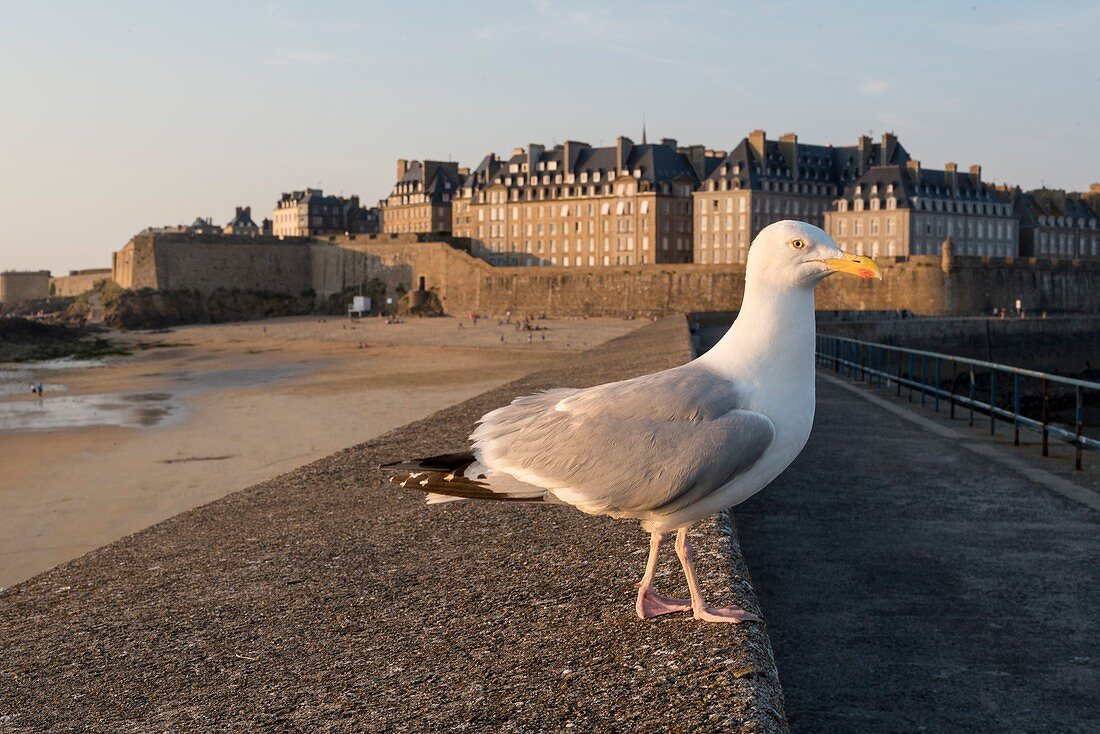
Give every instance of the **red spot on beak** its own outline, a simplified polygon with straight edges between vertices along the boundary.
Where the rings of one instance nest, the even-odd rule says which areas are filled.
[[[873,271],[869,269],[865,268],[861,268],[858,272],[858,276],[864,279],[871,279],[876,277]]]

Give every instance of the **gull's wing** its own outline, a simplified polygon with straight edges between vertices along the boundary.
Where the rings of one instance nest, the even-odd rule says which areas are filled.
[[[702,499],[751,467],[774,441],[775,428],[768,416],[740,408],[736,384],[692,363],[669,371],[581,390],[561,389],[524,397],[485,415],[471,437],[478,462],[489,469],[490,486],[494,475],[502,472],[525,484],[543,488],[558,499],[591,513],[630,516],[653,513],[668,514]]]

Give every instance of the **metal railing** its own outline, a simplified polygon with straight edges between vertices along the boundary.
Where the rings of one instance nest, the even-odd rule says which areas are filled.
[[[948,402],[952,420],[959,406],[969,411],[969,424],[974,426],[975,412],[988,416],[991,435],[995,435],[998,420],[1013,424],[1015,445],[1020,445],[1020,428],[1032,429],[1042,434],[1042,456],[1049,456],[1049,441],[1052,436],[1075,446],[1075,469],[1082,470],[1082,450],[1100,450],[1100,442],[1084,434],[1084,413],[1086,392],[1100,397],[1100,383],[1077,379],[980,360],[841,337],[818,334],[817,339],[817,363],[838,373],[884,387],[895,387],[899,398],[906,389],[911,402],[916,392],[923,407],[931,399],[936,412],[940,411],[941,401]],[[1052,420],[1052,402],[1072,409],[1073,422]],[[1025,403],[1040,403],[1038,417],[1027,417]],[[957,392],[961,378],[966,392]],[[1004,389],[1011,380],[1011,390]],[[1006,381],[999,384],[998,375]]]

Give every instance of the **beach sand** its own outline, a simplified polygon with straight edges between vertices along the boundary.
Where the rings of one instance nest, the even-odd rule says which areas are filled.
[[[102,368],[27,373],[27,377],[47,383],[46,399],[33,405],[29,393],[0,396],[0,446],[0,585],[4,587],[169,517],[413,421],[637,328],[646,322],[608,319],[540,321],[546,331],[525,332],[484,319],[474,328],[466,318],[412,319],[392,326],[374,318],[352,323],[342,319],[310,317],[224,325],[181,327],[164,333],[117,334],[113,337],[145,348],[128,357],[114,359]],[[102,416],[117,417],[120,424],[41,430],[42,426],[101,421]]]

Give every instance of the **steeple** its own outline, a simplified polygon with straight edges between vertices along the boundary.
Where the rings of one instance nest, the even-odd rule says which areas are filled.
[[[647,144],[646,129],[645,116],[643,113],[643,126],[641,140],[641,144]]]

